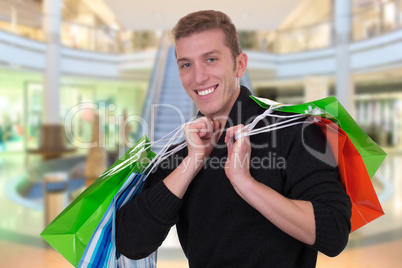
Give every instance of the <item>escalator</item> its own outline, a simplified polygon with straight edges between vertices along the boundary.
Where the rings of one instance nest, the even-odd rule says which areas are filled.
[[[189,120],[194,115],[193,102],[187,94],[181,83],[178,69],[174,52],[174,46],[170,46],[168,49],[168,53],[166,63],[166,65],[158,103],[156,107],[154,122],[155,120],[154,133],[154,140],[160,140],[163,136]]]

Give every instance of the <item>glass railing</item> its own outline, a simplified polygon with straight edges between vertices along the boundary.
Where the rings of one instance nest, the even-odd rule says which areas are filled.
[[[123,48],[121,47],[121,43],[119,39],[119,34],[118,32],[107,29],[85,26],[87,25],[81,25],[76,23],[63,21],[61,24],[60,38],[63,45],[71,48],[88,50],[105,53],[119,53],[123,52]]]
[[[18,3],[6,0],[0,0],[0,30],[10,32],[23,37],[35,40],[41,41],[45,40],[44,34],[42,28],[42,16],[40,13],[32,11],[25,7],[17,4]]]
[[[370,4],[359,8],[355,8],[354,12],[352,16],[352,41],[358,41],[378,36],[395,30],[401,27],[402,23],[402,0],[389,0],[387,1],[382,1],[378,2],[374,1]]]
[[[274,41],[270,46],[272,52],[279,54],[295,53],[300,52],[324,48],[328,47],[332,45],[332,22],[325,22],[317,24],[300,28],[280,31],[276,31],[276,37]]]
[[[268,52],[276,54],[284,54],[295,53],[312,50],[324,48],[328,47],[332,45],[332,20],[311,25],[291,29],[271,31],[249,31],[245,32],[243,31],[239,32],[240,41],[243,49],[247,50]]]
[[[72,48],[92,51],[104,53],[128,53],[136,51],[151,50],[156,50],[159,43],[158,31],[139,31],[135,32],[120,30],[116,30],[103,26],[95,27],[68,21],[61,21],[60,40],[63,46]],[[23,37],[43,42],[45,39],[45,34],[43,30],[43,15],[39,12],[32,11],[17,2],[6,0],[0,0],[0,30],[10,32]]]
[[[329,47],[335,44],[333,29],[333,20],[303,27],[286,30],[280,30],[268,32],[261,34],[254,32],[254,34],[240,34],[240,38],[247,38],[242,43],[246,44],[246,49],[271,52],[277,54],[284,54],[297,53],[324,48]],[[354,8],[351,18],[351,38],[352,42],[368,39],[402,28],[402,0],[383,0],[381,1],[374,1],[370,4],[359,8]]]
[[[63,46],[78,49],[107,53],[127,53],[152,49],[156,51],[159,43],[160,35],[157,31],[150,31],[134,32],[122,30],[116,30],[106,27],[82,25],[75,22],[61,21],[60,38]],[[240,34],[242,44],[246,44],[244,49],[262,51],[277,54],[285,54],[296,53],[330,47],[334,44],[333,37],[333,21],[331,20],[312,25],[286,30],[250,32],[246,34]],[[371,38],[401,28],[402,22],[402,0],[390,0],[378,2],[353,10],[351,21],[352,42]],[[7,0],[0,0],[0,30],[7,31],[28,38],[44,42],[45,36],[42,27],[43,15],[38,11],[31,11],[18,2]]]
[[[155,31],[129,32],[131,31],[114,30],[106,27],[93,27],[72,22],[62,21],[60,34],[61,38],[61,42],[64,46],[72,48],[88,50],[105,53],[128,53],[137,51],[152,50],[156,50],[159,42],[158,33]]]

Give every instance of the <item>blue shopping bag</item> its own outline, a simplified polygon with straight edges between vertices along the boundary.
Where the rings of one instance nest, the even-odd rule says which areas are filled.
[[[103,216],[91,238],[85,250],[77,267],[80,268],[131,268],[143,267],[150,268],[156,267],[156,261],[157,253],[156,251],[144,259],[138,260],[132,260],[122,255],[116,250],[115,239],[115,216],[117,211],[135,195],[141,192],[146,176],[143,174],[139,174],[132,172],[115,196]]]

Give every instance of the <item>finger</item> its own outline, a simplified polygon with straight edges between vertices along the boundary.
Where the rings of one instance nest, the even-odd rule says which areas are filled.
[[[233,147],[233,152],[238,153],[243,152],[241,151],[246,151],[247,149],[248,148],[244,146],[247,144],[248,144],[247,141],[247,137],[242,137],[240,138],[234,142]]]
[[[248,135],[244,136],[240,136],[237,140],[235,135],[239,132],[240,133],[245,133],[249,131],[248,129],[243,126],[245,125],[238,125],[229,129],[228,128],[228,132],[226,138],[227,141],[231,141],[233,144],[232,148],[231,148],[233,153],[235,153],[246,152],[250,150],[250,140]]]
[[[227,143],[228,157],[230,157],[233,151],[233,147],[234,141],[233,139],[229,139]]]
[[[226,144],[228,140],[236,138],[235,137],[235,133],[236,135],[237,131],[245,127],[244,126],[243,124],[238,124],[240,125],[237,125],[233,127],[229,128],[226,131],[225,142]]]
[[[206,128],[202,125],[205,123],[201,122],[193,122],[193,123],[186,125],[184,129],[185,135],[187,140],[199,139],[201,135],[202,136],[206,134],[201,133],[203,128]]]
[[[208,132],[207,127],[208,129],[206,122],[202,121],[198,121],[190,124],[186,127],[185,131],[191,133],[198,133],[199,138],[200,137],[204,137],[207,133]]]
[[[248,135],[249,129],[245,128],[241,129],[238,129],[234,135],[235,139],[238,140],[244,138],[249,138],[249,133]]]
[[[239,151],[243,149],[247,150],[250,145],[250,140],[248,135],[244,135],[246,136],[240,136],[236,141],[235,139],[234,148],[235,152],[241,152]],[[249,131],[245,129],[246,130],[243,130],[239,133],[245,133]],[[236,134],[235,135],[236,137]]]
[[[210,118],[204,117],[197,119],[194,123],[194,127],[198,129],[199,131],[199,136],[205,139],[209,139],[212,135],[213,131],[213,122]]]
[[[226,131],[225,138],[225,143],[228,143],[230,139],[231,140],[233,137],[233,127],[230,127],[232,128],[228,128]]]
[[[211,138],[214,132],[214,122],[211,118],[205,117],[206,120],[205,121],[207,125],[206,132],[206,136],[205,134],[204,138],[209,139]]]
[[[213,120],[213,125],[214,131],[218,131],[219,130],[220,132],[221,128],[221,122],[217,120],[215,120],[214,122]]]

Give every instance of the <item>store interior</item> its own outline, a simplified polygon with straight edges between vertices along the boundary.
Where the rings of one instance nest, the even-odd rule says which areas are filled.
[[[101,145],[103,158],[99,168],[109,166],[144,134],[149,135],[163,123],[150,123],[152,103],[156,104],[154,95],[163,96],[163,80],[165,76],[177,76],[175,82],[179,83],[177,70],[168,64],[173,45],[169,30],[179,18],[187,13],[201,9],[220,9],[232,16],[238,28],[242,48],[249,56],[249,69],[242,82],[251,88],[255,95],[286,104],[303,104],[311,92],[317,96],[339,96],[338,72],[345,72],[350,78],[350,87],[345,90],[352,101],[345,106],[359,126],[388,154],[372,181],[385,215],[350,234],[349,244],[339,256],[331,258],[319,253],[317,268],[348,267],[355,268],[398,267],[402,260],[399,250],[402,246],[402,172],[398,171],[402,164],[402,49],[402,0],[346,0],[349,9],[348,58],[350,64],[341,68],[335,64],[338,55],[336,2],[342,0],[289,0],[274,4],[257,1],[255,7],[225,7],[226,1],[219,5],[209,1],[194,4],[190,9],[182,0],[174,0],[166,10],[156,3],[130,3],[120,0],[0,0],[0,204],[0,267],[73,267],[58,252],[50,247],[39,235],[49,221],[46,211],[44,179],[48,173],[61,172],[68,175],[68,188],[64,193],[68,204],[88,187],[86,164],[94,139]],[[48,19],[46,9],[51,1],[60,4],[59,53],[60,68],[56,74],[45,63],[49,41],[45,23]],[[171,232],[158,252],[158,267],[189,267],[178,243],[176,232],[173,227]],[[64,127],[62,142],[66,149],[57,153],[43,151],[43,126],[49,123],[46,114],[55,112],[58,123]],[[179,123],[191,118],[197,111],[181,90],[175,99],[181,112]],[[49,77],[58,77],[58,98],[54,107],[47,98]],[[123,8],[127,5],[134,5],[138,8]],[[263,16],[272,18],[262,22]],[[172,68],[177,73],[167,73]]]

